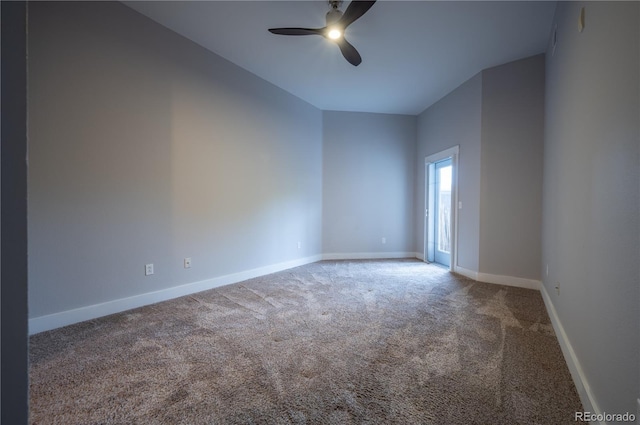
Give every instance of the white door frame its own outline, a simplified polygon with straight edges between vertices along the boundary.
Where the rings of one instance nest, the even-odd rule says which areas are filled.
[[[429,231],[428,214],[431,212],[428,210],[429,204],[429,165],[451,157],[452,165],[452,171],[451,222],[451,259],[449,269],[451,271],[455,271],[457,264],[457,249],[458,207],[458,166],[459,144],[443,151],[425,157],[425,161],[424,170],[425,174],[424,183],[424,193],[425,197],[424,208],[424,219],[423,260],[428,263],[428,249]]]

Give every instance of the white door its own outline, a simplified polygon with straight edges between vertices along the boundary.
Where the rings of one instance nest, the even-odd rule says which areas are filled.
[[[445,266],[449,267],[451,259],[451,216],[452,194],[452,160],[449,158],[435,163],[434,212],[433,228],[434,240],[434,261]]]
[[[454,147],[425,158],[425,209],[424,232],[424,260],[441,264],[453,270],[456,257],[456,244],[457,212],[453,207],[458,205],[457,192],[457,169],[459,146]]]

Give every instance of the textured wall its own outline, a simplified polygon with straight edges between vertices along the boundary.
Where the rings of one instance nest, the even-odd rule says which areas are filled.
[[[557,28],[557,46],[549,46],[546,61],[546,84],[543,213],[543,268],[549,267],[548,276],[543,276],[544,284],[584,373],[598,408],[609,413],[636,412],[636,399],[639,393],[638,372],[640,357],[638,314],[639,276],[639,173],[638,169],[639,139],[639,18],[637,2],[560,2],[557,8],[554,24]],[[586,24],[583,32],[578,32],[577,21],[581,7],[585,7]],[[554,288],[559,282],[561,290],[558,296]]]
[[[321,253],[322,141],[322,113],[317,109],[181,37],[119,3],[90,2],[53,3],[45,2],[29,4],[29,227],[30,317],[38,316],[145,293]],[[155,276],[144,277],[145,263],[155,263]],[[182,258],[192,257],[193,267],[185,271]]]

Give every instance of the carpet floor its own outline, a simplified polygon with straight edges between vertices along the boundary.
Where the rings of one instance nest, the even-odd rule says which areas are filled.
[[[538,291],[475,282],[455,275],[439,267],[414,260],[367,260],[359,261],[324,261],[35,335],[30,338],[30,423],[35,424],[552,424],[575,424],[574,412],[583,410],[541,298]]]

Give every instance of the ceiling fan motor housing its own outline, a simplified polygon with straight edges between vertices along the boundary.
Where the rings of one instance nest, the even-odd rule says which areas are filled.
[[[342,16],[342,12],[336,8],[332,8],[326,15],[326,25],[329,26],[336,23],[338,21],[339,21]]]

